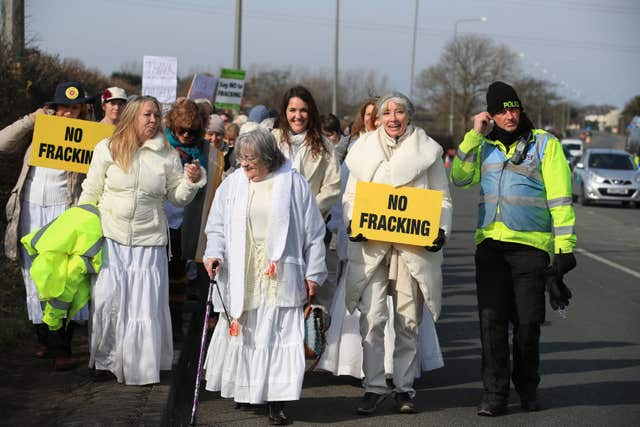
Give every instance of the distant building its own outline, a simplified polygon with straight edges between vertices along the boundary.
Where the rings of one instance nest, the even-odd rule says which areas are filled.
[[[598,123],[598,129],[603,130],[611,129],[610,130],[615,133],[618,133],[618,129],[621,116],[621,111],[618,109],[614,109],[605,114],[591,114],[585,116],[585,122],[593,122]]]

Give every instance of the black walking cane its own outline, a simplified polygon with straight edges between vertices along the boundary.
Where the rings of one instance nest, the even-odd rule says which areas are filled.
[[[196,415],[199,397],[200,384],[203,364],[204,350],[206,342],[207,328],[211,309],[213,292],[213,288],[216,288],[222,304],[226,316],[229,323],[230,323],[230,319],[217,283],[215,271],[213,271],[209,284],[208,294],[206,304],[204,322],[201,339],[201,343],[198,363],[193,402],[190,421],[190,425],[195,425]],[[212,270],[215,270],[218,264],[217,260],[212,266]]]

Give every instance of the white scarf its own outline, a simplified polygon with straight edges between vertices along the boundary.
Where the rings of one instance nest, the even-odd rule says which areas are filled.
[[[238,177],[233,193],[235,196],[230,205],[231,216],[229,233],[230,251],[234,256],[230,257],[229,270],[229,279],[230,287],[238,292],[231,298],[230,314],[235,318],[239,318],[243,312],[246,251],[247,212],[249,181],[245,174],[241,173]],[[269,234],[266,240],[266,248],[268,259],[277,263],[283,254],[286,243],[289,226],[292,186],[292,178],[291,163],[287,160],[274,174],[274,183],[271,207]]]
[[[301,168],[308,151],[305,142],[307,134],[307,131],[295,134],[290,131],[288,132],[289,138],[290,143],[289,150],[284,150],[286,157],[290,158],[292,164],[292,168],[303,174]]]

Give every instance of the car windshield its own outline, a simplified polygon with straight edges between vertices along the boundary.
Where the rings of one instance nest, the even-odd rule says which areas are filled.
[[[582,148],[582,147],[580,144],[570,143],[564,145],[568,150],[581,150]]]
[[[635,168],[632,160],[629,156],[620,154],[600,153],[595,153],[590,155],[589,160],[589,167],[594,168],[606,169],[621,170],[634,170]]]

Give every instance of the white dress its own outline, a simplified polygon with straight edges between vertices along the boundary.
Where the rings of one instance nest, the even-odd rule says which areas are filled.
[[[19,238],[51,222],[66,210],[67,193],[66,188],[66,171],[40,167],[32,167],[25,182],[22,197],[18,233]],[[23,245],[18,244],[21,252],[20,261],[20,268],[26,290],[26,303],[29,320],[36,324],[42,324],[42,307],[36,286],[30,276],[30,270],[32,263],[31,258]],[[87,304],[74,314],[72,319],[78,321],[86,321],[89,317],[89,309]]]
[[[363,357],[363,352],[359,321],[360,313],[357,309],[352,315],[347,311],[345,301],[345,274],[341,274],[331,308],[331,324],[326,336],[327,340],[327,346],[316,368],[332,372],[335,375],[349,375],[356,378],[363,378],[364,374],[362,369]],[[420,326],[418,340],[417,368],[414,377],[419,378],[423,371],[430,371],[444,366],[442,355],[434,322],[426,304],[423,308],[423,318]],[[384,352],[385,375],[392,376],[393,372],[393,353],[395,345],[394,316],[392,297],[388,295],[387,302],[389,317],[385,327]],[[344,265],[341,272],[345,271]]]
[[[223,311],[217,324],[208,348],[205,366],[206,391],[220,391],[223,398],[232,398],[237,402],[256,404],[273,401],[291,401],[300,399],[305,366],[303,345],[304,335],[303,307],[277,307],[275,303],[276,281],[265,275],[264,271],[268,261],[265,248],[265,240],[268,235],[268,221],[271,201],[272,179],[268,178],[256,183],[250,183],[248,208],[247,251],[244,310],[238,321],[241,326],[238,336],[230,336],[229,323]]]
[[[168,299],[168,266],[166,248],[162,246],[130,246],[122,245],[110,239],[105,239],[102,267],[92,287],[93,312],[90,336],[90,357],[89,366],[101,370],[110,370],[116,377],[118,382],[133,385],[153,384],[160,382],[160,370],[171,370],[173,354],[172,333]]]

